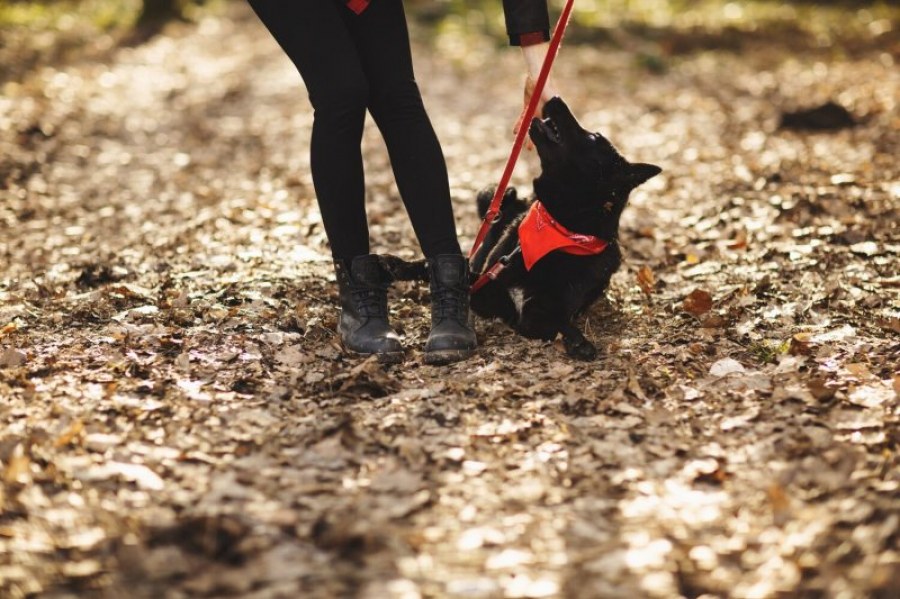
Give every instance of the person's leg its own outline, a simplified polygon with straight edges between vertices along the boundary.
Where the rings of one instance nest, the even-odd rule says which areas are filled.
[[[377,355],[383,361],[394,362],[402,359],[403,353],[399,338],[389,325],[387,305],[387,280],[377,256],[369,254],[361,141],[369,93],[367,78],[340,12],[349,10],[334,0],[249,0],[252,7],[298,69],[305,83],[315,112],[311,144],[311,166],[318,202],[333,255],[341,307],[338,329],[345,348],[354,352]]]
[[[406,20],[401,0],[376,0],[360,16],[347,11],[344,17],[356,45],[369,85],[368,108],[385,139],[399,191],[424,254],[429,258],[442,254],[460,254],[450,196],[447,169],[440,145],[426,111],[414,76]]]
[[[368,106],[386,142],[398,187],[423,251],[428,259],[428,268],[431,281],[432,325],[426,344],[424,358],[426,363],[443,364],[463,359],[473,354],[477,344],[476,336],[469,319],[469,272],[467,258],[462,255],[456,235],[446,166],[440,146],[424,107],[414,76],[407,27],[401,0],[376,0],[359,17],[345,16],[352,38],[357,45],[370,90]]]
[[[346,260],[369,253],[369,241],[365,205],[365,193],[361,143],[369,92],[367,80],[358,56],[358,51],[341,16],[341,11],[351,12],[333,0],[248,0],[251,6],[299,71],[307,88],[315,112],[311,143],[311,169],[319,207],[334,258]]]

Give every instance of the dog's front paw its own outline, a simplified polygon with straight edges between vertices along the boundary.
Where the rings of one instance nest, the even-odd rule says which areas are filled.
[[[565,341],[564,343],[567,355],[575,359],[586,361],[591,361],[597,358],[598,352],[597,348],[592,343],[586,339],[581,339],[573,341]]]

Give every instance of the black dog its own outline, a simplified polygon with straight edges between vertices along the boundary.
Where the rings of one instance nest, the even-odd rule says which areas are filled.
[[[506,190],[501,206],[502,217],[493,226],[471,262],[472,275],[478,277],[502,260],[507,266],[471,295],[472,307],[479,316],[500,318],[525,337],[552,340],[561,332],[568,355],[588,361],[596,356],[596,349],[577,327],[575,321],[603,293],[621,262],[618,234],[620,217],[632,190],[659,173],[661,169],[655,165],[627,162],[603,135],[583,130],[562,99],[554,98],[545,104],[542,120],[534,118],[528,131],[540,158],[542,173],[533,181],[535,194],[528,200],[519,199],[513,188]],[[422,278],[424,267],[389,258],[384,265],[396,280]],[[493,189],[481,191],[477,197],[479,213],[483,219],[493,194]]]
[[[535,196],[526,201],[518,198],[514,189],[507,190],[501,205],[502,220],[496,223],[472,261],[472,271],[480,275],[504,256],[514,256],[508,267],[472,295],[472,308],[481,317],[500,317],[524,337],[551,340],[561,332],[568,355],[581,359],[593,359],[597,351],[576,326],[575,319],[603,294],[621,261],[621,253],[618,243],[619,220],[631,191],[661,171],[659,167],[647,164],[630,164],[601,134],[584,131],[561,98],[554,98],[544,106],[544,120],[533,119],[529,132],[540,158],[542,172],[534,181]],[[532,243],[537,249],[521,245],[520,233],[532,236],[553,228],[556,241]],[[484,190],[478,197],[479,213],[484,216],[494,190]],[[565,234],[571,238],[572,246],[547,253],[531,264],[540,253],[563,241]],[[539,200],[542,207],[533,205]]]

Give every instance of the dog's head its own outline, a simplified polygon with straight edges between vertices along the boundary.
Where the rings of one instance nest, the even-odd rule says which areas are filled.
[[[543,110],[543,119],[533,118],[529,133],[540,157],[542,173],[535,181],[535,190],[550,212],[566,226],[585,218],[590,222],[607,221],[617,230],[619,217],[632,190],[661,172],[660,167],[649,164],[628,162],[605,137],[598,133],[590,132],[582,128],[565,103],[557,96],[546,103]]]

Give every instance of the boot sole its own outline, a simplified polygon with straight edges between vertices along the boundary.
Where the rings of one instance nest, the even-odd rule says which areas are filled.
[[[344,353],[351,357],[363,359],[368,358],[372,356],[376,356],[379,362],[383,364],[395,364],[403,362],[405,357],[404,352],[374,352],[368,353],[360,352],[349,349],[345,346],[342,346]]]
[[[353,352],[348,352],[352,355],[362,358],[368,358],[372,356],[376,356],[379,363],[384,364],[396,364],[404,362],[404,353],[400,352],[367,353]]]
[[[426,352],[423,359],[425,364],[432,365],[446,365],[464,360],[476,354],[474,349],[452,350],[435,350]]]

